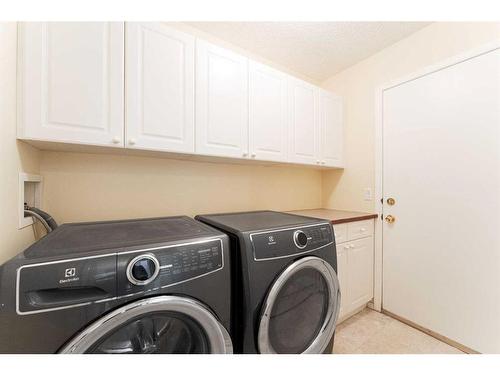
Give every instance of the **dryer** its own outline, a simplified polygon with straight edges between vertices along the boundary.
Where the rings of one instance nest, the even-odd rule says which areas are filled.
[[[231,335],[236,353],[331,353],[334,334],[340,306],[340,294],[337,272],[336,251],[332,226],[328,221],[272,211],[204,215],[195,218],[228,234],[230,238],[231,247],[233,294]]]
[[[63,224],[19,255],[0,267],[0,353],[232,353],[232,345],[228,332],[230,321],[230,284],[228,236],[191,218],[179,216],[164,218],[69,224]]]

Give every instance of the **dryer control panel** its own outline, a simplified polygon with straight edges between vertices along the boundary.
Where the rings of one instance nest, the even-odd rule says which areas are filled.
[[[126,295],[164,288],[216,271],[223,268],[223,247],[221,239],[212,239],[193,243],[179,244],[127,252],[118,254],[117,272],[118,276],[118,295]]]
[[[258,261],[282,257],[292,256],[298,254],[305,253],[333,243],[333,230],[329,223],[287,229],[283,229],[263,232],[259,232],[250,234],[250,238],[253,246],[254,259]]]

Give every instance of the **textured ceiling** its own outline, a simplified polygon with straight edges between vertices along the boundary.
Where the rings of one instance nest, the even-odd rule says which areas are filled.
[[[320,82],[390,45],[398,41],[429,24],[428,22],[188,22],[190,26],[194,27],[261,57]]]

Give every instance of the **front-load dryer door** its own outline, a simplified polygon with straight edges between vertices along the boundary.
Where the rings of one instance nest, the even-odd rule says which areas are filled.
[[[260,353],[322,353],[327,347],[334,332],[338,316],[340,301],[340,295],[338,279],[335,271],[327,261],[317,257],[309,256],[296,261],[286,268],[271,286],[263,306],[258,334],[258,346]]]
[[[169,354],[232,353],[232,344],[228,333],[212,312],[199,302],[189,298],[173,296],[158,296],[134,302],[117,309],[93,323],[74,338],[62,349],[61,353],[125,354],[129,353],[146,354],[150,353]]]

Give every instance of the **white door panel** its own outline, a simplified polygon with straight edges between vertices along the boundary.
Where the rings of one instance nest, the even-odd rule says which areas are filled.
[[[350,299],[350,295],[347,282],[348,268],[347,258],[348,244],[341,244],[337,246],[337,271],[339,282],[340,289],[341,293],[341,301],[339,314],[339,318],[342,319],[347,311],[349,311]]]
[[[127,147],[165,151],[194,153],[194,58],[195,38],[159,23],[126,23],[126,97],[127,107],[126,126],[127,138],[126,143]]]
[[[282,73],[256,62],[251,61],[249,65],[249,145],[251,157],[261,160],[282,161],[286,161],[287,153],[287,76]]]
[[[320,97],[320,129],[321,127],[320,138],[321,164],[327,166],[332,166],[339,167],[343,165],[343,117],[342,102],[341,98],[331,93],[321,90]]]
[[[393,197],[397,203],[392,206],[384,205],[384,214],[397,217],[393,224],[383,223],[383,308],[477,351],[500,353],[500,50],[495,50],[429,74],[385,91],[383,98],[383,189],[385,198]]]
[[[248,152],[248,59],[245,57],[203,41],[198,40],[196,50],[196,131],[196,151],[201,154],[234,157],[246,157]]]
[[[114,146],[123,146],[123,94],[124,36],[123,23],[87,22],[31,22],[20,24],[19,31],[20,116],[19,121],[20,137],[24,138],[74,143]]]
[[[348,259],[348,281],[350,297],[349,303],[352,311],[370,301],[373,297],[373,237],[369,237],[349,242]]]
[[[292,162],[308,164],[319,164],[319,88],[302,81],[290,77],[289,82],[289,112],[290,116],[289,123],[289,158]]]

